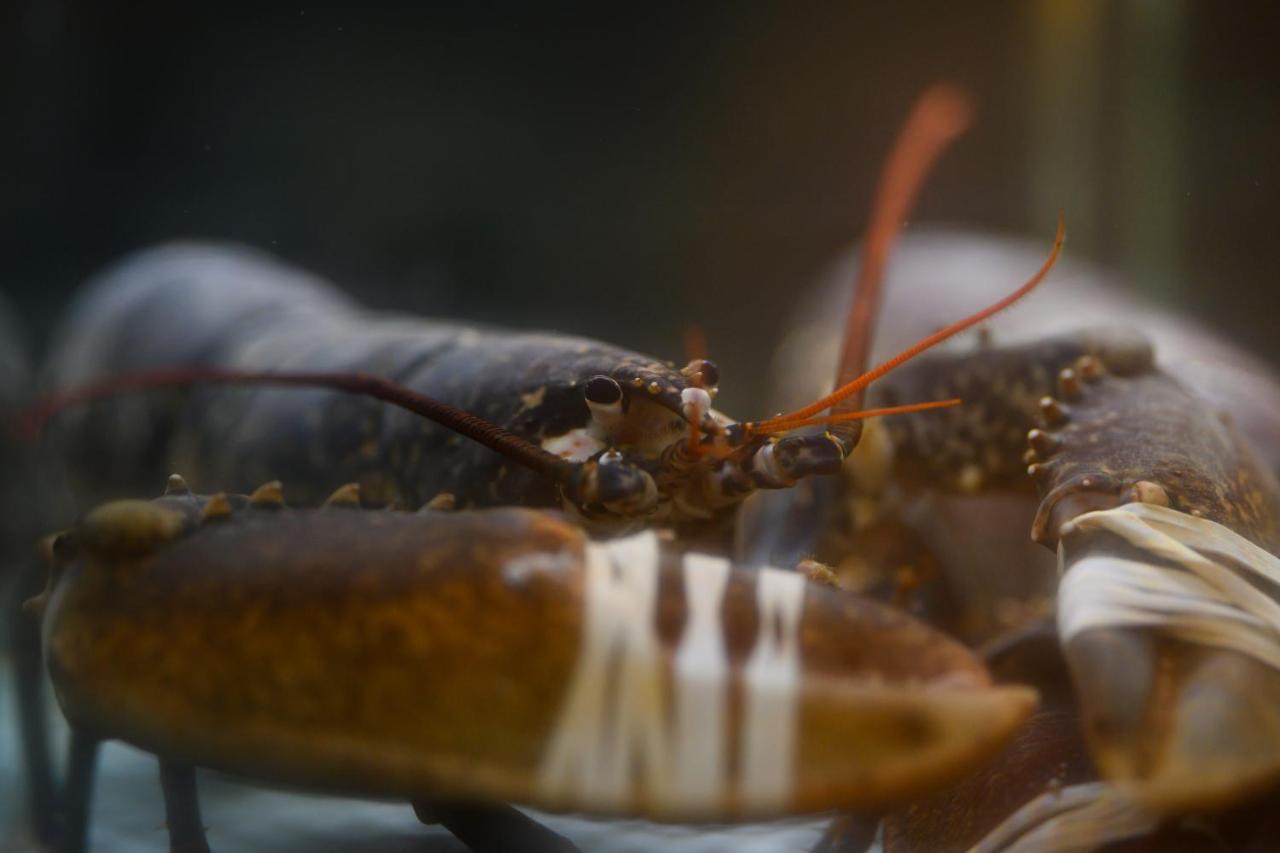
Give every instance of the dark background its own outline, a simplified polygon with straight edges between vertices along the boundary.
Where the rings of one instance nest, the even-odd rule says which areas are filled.
[[[692,320],[704,325],[732,401],[744,400],[779,334],[788,304],[860,231],[883,154],[915,95],[937,78],[960,81],[979,99],[977,126],[942,160],[919,205],[917,219],[1050,237],[1058,207],[1068,210],[1072,253],[1118,266],[1157,298],[1179,300],[1251,347],[1280,359],[1274,263],[1280,118],[1275,27],[1263,4],[1164,2],[747,3],[523,8],[483,4],[216,4],[11,0],[0,11],[4,125],[0,287],[17,312],[30,348],[37,351],[72,291],[95,269],[133,249],[183,235],[250,242],[335,279],[374,305],[583,333],[679,359],[681,330]]]

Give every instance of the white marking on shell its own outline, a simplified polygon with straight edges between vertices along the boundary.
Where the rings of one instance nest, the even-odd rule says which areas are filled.
[[[577,567],[575,555],[568,550],[553,552],[538,551],[512,558],[502,567],[502,576],[505,583],[515,586],[523,586],[539,575],[562,575]]]
[[[721,609],[731,570],[727,560],[696,554],[685,555],[682,568],[688,617],[671,665],[672,696],[666,695],[665,669],[655,623],[660,559],[655,534],[648,532],[611,542],[586,545],[583,625],[578,663],[539,770],[538,788],[543,794],[568,806],[623,811],[646,802],[668,815],[709,815],[729,802],[729,713],[732,673],[725,644]],[[756,575],[760,634],[742,674],[744,720],[738,744],[739,792],[746,808],[775,813],[786,808],[793,790],[797,691],[801,676],[799,630],[806,580],[797,573],[763,569]]]
[[[543,386],[532,392],[527,393],[520,395],[521,403],[520,411],[522,411],[534,409],[542,405],[545,399],[546,391],[546,387]]]
[[[1280,604],[1248,580],[1252,577],[1280,585],[1280,560],[1220,524],[1153,504],[1131,503],[1115,509],[1087,513],[1075,518],[1059,545],[1060,561],[1068,565],[1059,589],[1058,630],[1063,643],[1085,631],[1101,628],[1136,628],[1152,630],[1196,644],[1231,649],[1250,656],[1275,669],[1280,669]],[[1087,552],[1072,560],[1072,538],[1090,531],[1109,531],[1152,558],[1148,561]]]
[[[648,777],[665,777],[667,752],[663,729],[664,717],[661,663],[653,618],[656,601],[658,548],[656,537],[648,532],[607,543],[587,543],[584,573],[584,618],[578,664],[540,771],[539,788],[549,796],[619,811],[631,804],[635,773],[631,763],[643,755],[641,766]]]
[[[744,712],[740,791],[745,807],[766,810],[780,808],[788,801],[793,787],[797,697],[801,674],[799,628],[804,601],[805,579],[798,573],[765,568],[759,571],[757,584],[758,640],[744,670]]]
[[[674,774],[669,790],[671,806],[678,807],[682,801],[689,807],[712,809],[722,797],[728,770],[728,693],[729,667],[720,612],[730,567],[726,559],[691,553],[684,556],[683,571],[688,618],[674,662],[677,695],[675,699]]]
[[[578,462],[585,461],[604,448],[605,444],[591,432],[589,428],[577,428],[558,436],[544,438],[540,444],[543,450],[568,460]]]

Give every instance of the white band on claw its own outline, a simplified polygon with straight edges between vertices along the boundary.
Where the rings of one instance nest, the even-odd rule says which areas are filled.
[[[1220,524],[1157,505],[1133,503],[1118,508],[1083,514],[1065,526],[1058,556],[1065,573],[1059,588],[1058,620],[1059,634],[1064,643],[1083,632],[1101,628],[1141,627],[1197,644],[1235,650],[1280,670],[1280,604],[1259,586],[1280,585],[1280,559]],[[1151,560],[1092,553],[1072,554],[1072,542],[1079,533],[1102,531],[1115,534]]]
[[[586,546],[583,623],[578,661],[539,769],[540,792],[574,806],[621,813],[645,805],[657,814],[678,817],[711,815],[731,807],[736,794],[744,811],[770,814],[785,811],[791,800],[797,751],[799,702],[803,666],[799,641],[807,581],[800,573],[764,568],[755,573],[756,638],[746,662],[736,665],[730,661],[724,621],[724,600],[731,572],[727,559],[690,553],[683,557],[681,571],[687,616],[669,665],[656,629],[661,555],[654,532],[634,536]],[[735,681],[740,684],[742,719],[735,736],[731,722]]]

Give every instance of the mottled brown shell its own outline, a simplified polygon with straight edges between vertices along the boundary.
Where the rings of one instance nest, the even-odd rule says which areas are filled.
[[[551,808],[681,819],[726,819],[895,803],[953,778],[997,749],[1035,705],[1030,689],[992,687],[981,663],[963,647],[898,612],[789,572],[733,570],[722,560],[719,607],[700,610],[713,641],[691,641],[701,564],[669,548],[633,576],[653,585],[653,599],[617,599],[630,585],[607,592],[642,641],[615,654],[597,643],[592,591],[600,582],[585,535],[555,514],[521,510],[406,514],[342,506],[304,511],[281,508],[270,487],[249,499],[172,494],[158,501],[112,503],[91,513],[65,541],[62,569],[45,614],[47,658],[60,701],[71,723],[176,760],[273,781],[375,796],[516,801]],[[686,799],[673,798],[644,764],[613,799],[589,787],[548,783],[548,756],[566,743],[571,760],[595,762],[594,739],[566,723],[586,667],[601,652],[625,669],[648,654],[649,687],[593,706],[588,728],[645,718],[647,689],[658,690],[657,737],[683,742],[673,709],[705,691],[705,677],[677,662],[692,651],[712,652],[725,715],[684,733],[726,744],[724,756],[750,756],[749,706],[759,695],[793,709],[768,731],[770,740],[795,733],[787,766],[749,769],[733,761]],[[767,581],[790,590],[793,622],[771,608]],[[787,780],[770,800],[753,793],[775,775]],[[609,697],[616,674],[586,685]],[[616,577],[633,575],[615,563]]]
[[[1224,808],[1280,780],[1280,675],[1259,661],[1236,652],[1173,639],[1158,631],[1118,627],[1093,629],[1072,637],[1065,650],[1076,686],[1091,750],[1103,776],[1139,784],[1148,800],[1171,812]],[[1127,376],[1113,376],[1086,358],[1061,375],[1059,392],[1042,403],[1043,427],[1029,433],[1028,470],[1043,495],[1032,536],[1054,547],[1064,524],[1083,513],[1133,502],[1156,504],[1221,524],[1266,549],[1276,550],[1280,489],[1231,422],[1169,374],[1154,368]],[[1064,540],[1063,557],[1067,566],[1089,555],[1133,556],[1123,543],[1105,534],[1081,534]]]
[[[1280,543],[1277,528],[1280,488],[1274,476],[1261,466],[1228,417],[1213,410],[1174,377],[1154,367],[1127,376],[1113,375],[1094,359],[1085,358],[1060,372],[1058,393],[1041,401],[1042,427],[1029,433],[1028,469],[1043,498],[1032,536],[1052,546],[1061,523],[1089,509],[1110,508],[1133,500],[1162,503],[1180,511],[1219,522],[1271,551]]]

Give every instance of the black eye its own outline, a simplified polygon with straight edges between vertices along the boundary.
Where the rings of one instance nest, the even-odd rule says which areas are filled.
[[[700,386],[704,388],[713,388],[717,386],[719,382],[720,376],[719,368],[713,361],[705,359],[701,359],[691,366],[700,378]]]
[[[585,396],[588,402],[604,405],[611,405],[622,399],[622,389],[616,381],[606,376],[598,375],[588,381],[585,390]]]

